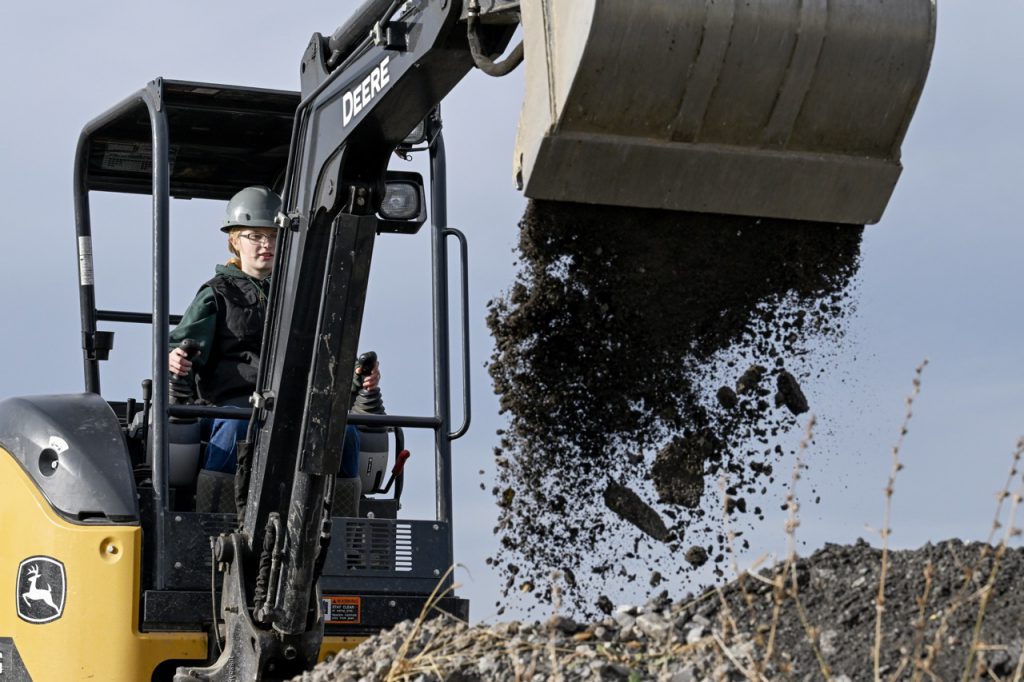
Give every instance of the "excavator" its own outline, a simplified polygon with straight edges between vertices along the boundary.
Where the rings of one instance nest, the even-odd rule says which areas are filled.
[[[298,93],[157,78],[88,123],[80,135],[75,162],[75,213],[85,388],[81,393],[8,398],[0,402],[0,520],[0,584],[12,591],[0,606],[0,681],[284,680],[400,621],[441,612],[468,619],[469,605],[452,591],[452,445],[469,427],[467,384],[462,424],[452,425],[448,272],[452,238],[464,264],[466,237],[447,225],[446,162],[439,104],[473,68],[499,77],[523,64],[525,91],[513,161],[513,181],[531,199],[862,225],[879,221],[901,173],[900,148],[925,83],[935,38],[935,0],[649,0],[367,0],[331,35],[314,34],[301,57]],[[242,186],[272,186],[284,200],[257,386],[246,408],[183,401],[168,377],[169,278],[169,199],[227,199]],[[429,218],[433,275],[435,411],[427,416],[385,414],[374,397],[350,393],[371,259],[377,235],[415,235]],[[93,192],[148,194],[152,199],[152,310],[138,312],[97,308],[89,196]],[[198,444],[186,435],[198,419],[220,417],[249,419],[250,447],[235,476],[234,508],[204,508],[194,493]],[[113,333],[103,323],[145,324],[152,329],[152,374],[142,382],[142,395],[122,401],[102,396],[100,367],[113,350]],[[424,429],[434,434],[435,519],[400,519],[404,429]],[[337,516],[333,485],[348,424],[379,437],[362,439],[363,493],[357,516]],[[391,155],[428,154],[430,178],[388,170]]]

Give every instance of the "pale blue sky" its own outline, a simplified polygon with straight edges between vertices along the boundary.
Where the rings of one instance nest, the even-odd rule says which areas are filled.
[[[822,504],[805,506],[800,536],[809,550],[826,541],[850,541],[881,523],[884,481],[914,368],[925,356],[931,359],[904,454],[905,469],[897,484],[893,544],[907,546],[954,536],[983,539],[991,526],[995,491],[1003,481],[1014,444],[1024,433],[1024,303],[1020,262],[1024,256],[1024,237],[1020,228],[1024,103],[1019,84],[1024,67],[1024,6],[1014,0],[940,2],[939,39],[928,84],[904,147],[905,172],[882,223],[866,230],[857,315],[851,321],[841,369],[805,388],[822,424],[804,484],[821,492]],[[74,147],[83,124],[156,76],[296,90],[299,59],[313,30],[328,33],[345,20],[357,3],[317,1],[286,9],[281,3],[187,0],[161,4],[142,2],[8,4],[0,31],[2,202],[8,213],[7,265],[0,271],[7,331],[0,342],[6,361],[0,368],[0,395],[81,391],[82,387],[71,184]],[[495,431],[502,423],[483,363],[492,351],[483,321],[486,302],[511,283],[516,226],[524,203],[511,184],[511,156],[522,86],[520,72],[500,81],[472,74],[443,105],[449,161],[450,223],[466,232],[470,241],[474,424],[469,436],[456,443],[456,555],[470,569],[461,578],[477,619],[492,614],[496,582],[483,560],[495,547],[490,531],[496,514],[488,491]],[[378,241],[362,346],[381,352],[388,411],[423,414],[431,410],[428,245],[426,234],[411,238],[383,237]],[[97,301],[105,308],[149,309],[148,201],[96,196]],[[172,203],[174,310],[180,311],[225,254],[218,226],[223,206],[199,201]],[[149,373],[147,335],[117,327],[116,350],[105,372],[105,391],[112,400],[138,395],[138,382]],[[432,469],[429,444],[415,443],[407,494],[411,515],[430,515],[433,502],[416,490]],[[777,512],[748,536],[755,546],[740,564],[784,547],[781,513]]]

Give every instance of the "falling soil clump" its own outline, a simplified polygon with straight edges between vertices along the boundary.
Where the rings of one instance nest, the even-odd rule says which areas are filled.
[[[799,415],[809,411],[809,404],[799,384],[794,376],[787,371],[783,370],[777,375],[777,391],[775,399],[776,406],[783,405],[788,408],[793,415]]]
[[[717,392],[716,397],[720,405],[727,410],[733,409],[738,403],[738,397],[735,391],[731,388],[727,386],[723,386]]]
[[[693,546],[685,553],[685,560],[691,565],[695,567],[700,567],[707,563],[709,558],[706,550],[699,546]]]
[[[753,365],[745,371],[737,382],[736,393],[741,395],[751,393],[757,391],[767,370],[763,367],[759,365]]]
[[[669,533],[664,522],[655,510],[645,503],[639,495],[627,487],[610,480],[603,494],[603,498],[606,506],[615,513],[641,530],[654,539],[662,542],[668,539]]]
[[[559,566],[590,567],[594,580],[603,581],[609,573],[633,581],[641,569],[625,569],[625,559],[634,559],[650,572],[641,544],[662,536],[660,529],[623,510],[640,506],[599,505],[614,482],[646,500],[644,505],[667,523],[668,553],[681,557],[683,532],[699,522],[712,533],[705,516],[706,481],[725,477],[729,488],[738,492],[763,488],[782,449],[773,449],[771,440],[796,426],[795,414],[808,403],[796,381],[822,369],[809,362],[816,350],[843,337],[843,319],[851,305],[849,285],[857,270],[862,229],[851,226],[532,201],[521,223],[518,278],[506,295],[490,302],[488,323],[496,342],[489,369],[509,424],[496,451],[500,550],[492,560],[499,568],[513,562],[536,582]],[[772,405],[776,384],[788,410]],[[624,540],[623,524],[637,532],[633,543]],[[577,588],[583,590],[589,581],[582,571]]]
[[[1021,634],[1024,630],[1024,592],[1018,583],[1024,568],[1024,549],[953,541],[890,553],[884,577],[884,610],[876,607],[883,575],[881,551],[861,542],[849,546],[827,545],[807,558],[782,562],[698,595],[672,595],[664,590],[641,605],[617,604],[602,596],[599,616],[589,623],[558,614],[542,622],[506,622],[469,626],[444,615],[426,622],[406,621],[329,660],[296,680],[307,682],[355,682],[359,680],[481,681],[525,679],[674,681],[679,680],[874,680],[1005,680],[1018,679],[1024,667]]]
[[[658,453],[651,468],[651,474],[658,496],[659,502],[691,508],[698,507],[704,492],[704,462],[716,456],[716,444],[712,435],[707,432],[689,437],[675,437]]]

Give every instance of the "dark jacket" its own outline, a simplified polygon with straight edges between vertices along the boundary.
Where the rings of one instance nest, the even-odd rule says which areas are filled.
[[[201,353],[194,359],[194,370],[197,374],[196,383],[199,397],[215,404],[224,404],[248,397],[255,389],[270,282],[270,278],[259,280],[250,277],[233,265],[217,266],[216,275],[202,286],[177,327],[171,333],[172,348],[189,337],[200,343]]]

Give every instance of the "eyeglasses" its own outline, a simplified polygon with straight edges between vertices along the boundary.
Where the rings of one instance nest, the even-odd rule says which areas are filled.
[[[274,245],[276,242],[276,236],[266,235],[268,234],[250,233],[246,233],[240,234],[238,236],[247,240],[252,244],[261,245]]]

